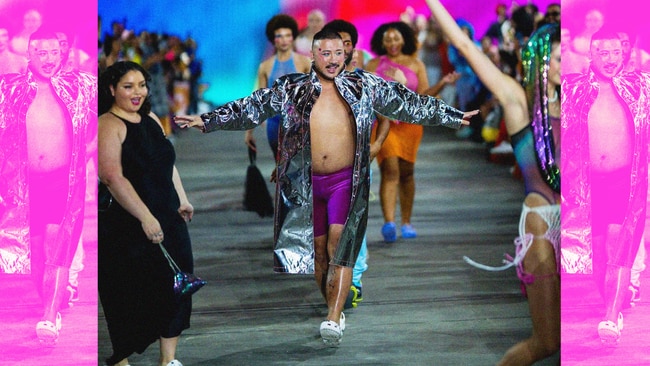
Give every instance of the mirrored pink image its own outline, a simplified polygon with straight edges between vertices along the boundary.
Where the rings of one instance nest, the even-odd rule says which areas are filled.
[[[563,142],[562,227],[562,365],[633,365],[646,364],[650,358],[650,350],[646,346],[645,328],[648,324],[647,305],[641,295],[647,287],[645,236],[648,200],[648,149],[650,100],[650,78],[646,72],[650,71],[649,33],[640,25],[643,21],[635,2],[563,0],[562,31],[562,138]]]
[[[0,294],[0,364],[47,365],[96,365],[97,333],[97,259],[96,156],[96,98],[97,50],[94,42],[97,6],[92,2],[5,1],[0,4]]]

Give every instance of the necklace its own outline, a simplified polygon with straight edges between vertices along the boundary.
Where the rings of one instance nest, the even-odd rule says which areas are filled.
[[[553,103],[557,101],[558,99],[558,94],[556,90],[554,90],[554,93],[553,97],[548,99],[549,104],[550,103]]]

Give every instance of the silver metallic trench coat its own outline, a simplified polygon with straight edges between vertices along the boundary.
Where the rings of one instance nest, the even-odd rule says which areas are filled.
[[[217,130],[240,130],[254,128],[269,117],[280,114],[282,118],[279,134],[279,150],[276,195],[274,262],[274,271],[302,274],[314,273],[310,132],[309,127],[311,111],[323,87],[313,69],[309,74],[289,74],[278,79],[271,88],[259,89],[249,96],[229,103],[211,112],[201,116],[205,124],[205,132]],[[369,190],[369,148],[371,131],[376,112],[393,119],[425,125],[460,128],[464,113],[435,98],[416,94],[398,83],[390,82],[362,70],[343,72],[334,79],[337,89],[352,111],[356,124],[356,148],[353,170],[351,203],[347,219],[332,263],[344,266],[354,266],[366,230]]]
[[[31,272],[30,261],[30,242],[29,184],[26,127],[26,112],[36,96],[37,86],[32,73],[29,69],[25,74],[7,74],[0,76],[0,273],[27,274]],[[67,258],[62,259],[67,263],[53,263],[57,265],[69,266],[80,238],[83,226],[86,182],[87,145],[96,133],[97,115],[96,108],[97,78],[89,74],[76,72],[60,72],[51,77],[51,84],[69,114],[72,125],[72,151],[69,176],[69,190],[66,211],[56,241],[57,248],[66,248]]]
[[[588,274],[592,272],[591,190],[589,160],[588,131],[588,114],[599,92],[599,85],[592,70],[587,73],[570,75],[564,78],[562,85],[562,104],[563,108],[562,125],[562,201],[561,236],[562,270],[567,273]],[[648,183],[648,141],[650,130],[650,75],[646,73],[635,72],[619,74],[612,79],[616,90],[627,106],[634,123],[634,149],[631,173],[631,189],[627,211],[618,241],[629,248],[628,261],[633,261],[643,233],[646,214]]]

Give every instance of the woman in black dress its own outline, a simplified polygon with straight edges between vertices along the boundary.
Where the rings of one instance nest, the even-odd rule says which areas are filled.
[[[107,69],[99,78],[99,178],[108,187],[114,199],[108,210],[100,212],[98,225],[99,255],[99,293],[113,348],[113,355],[106,360],[109,365],[128,365],[127,357],[135,352],[141,353],[156,340],[160,340],[160,366],[178,366],[182,364],[175,359],[176,346],[181,332],[189,327],[192,298],[188,296],[179,301],[174,296],[172,285],[173,273],[159,245],[163,245],[183,271],[193,273],[193,258],[186,222],[192,218],[194,207],[189,203],[174,163],[175,153],[172,145],[165,137],[160,120],[151,111],[147,83],[150,77],[141,66],[132,62],[118,62]]]

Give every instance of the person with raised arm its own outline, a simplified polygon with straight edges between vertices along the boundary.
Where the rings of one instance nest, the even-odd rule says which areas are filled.
[[[513,145],[515,156],[523,174],[526,192],[519,224],[519,237],[515,239],[518,254],[511,264],[517,266],[517,273],[523,284],[528,300],[533,329],[530,337],[516,344],[505,353],[498,365],[530,365],[557,352],[560,346],[560,280],[558,271],[560,243],[560,106],[559,91],[561,82],[560,75],[560,31],[558,25],[547,25],[536,31],[525,46],[522,55],[525,75],[523,87],[512,77],[500,71],[474,44],[461,30],[439,0],[427,0],[433,16],[439,23],[444,33],[467,60],[483,83],[493,94],[503,107],[505,123]]]

